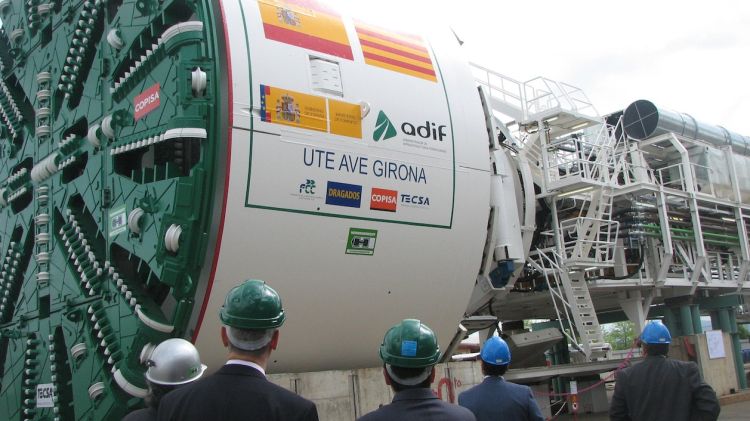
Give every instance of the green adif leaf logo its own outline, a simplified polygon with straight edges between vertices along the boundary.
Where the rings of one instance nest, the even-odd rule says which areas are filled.
[[[380,111],[377,118],[375,132],[374,130],[373,139],[375,141],[386,140],[396,136],[397,135],[397,131],[392,123],[383,111]]]

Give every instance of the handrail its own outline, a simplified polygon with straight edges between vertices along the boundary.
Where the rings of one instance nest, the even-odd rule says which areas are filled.
[[[581,89],[566,83],[554,81],[543,77],[537,77],[524,82],[508,77],[471,61],[470,66],[476,82],[480,85],[487,88],[489,96],[518,109],[521,113],[523,121],[528,121],[540,113],[556,108],[585,115],[591,117],[599,117],[598,112],[585,94]]]
[[[563,245],[567,259],[589,259],[593,250],[593,263],[608,263],[613,261],[614,257],[614,249],[619,232],[619,221],[613,221],[608,219],[604,219],[578,216],[574,218],[567,219],[560,222],[560,232],[566,234],[570,239],[564,242]],[[586,251],[586,256],[582,255],[584,251],[584,245],[590,245],[590,250]]]
[[[576,329],[574,329],[572,317],[569,312],[570,304],[564,298],[560,292],[554,290],[549,280],[549,276],[545,269],[544,260],[548,261],[551,269],[558,273],[561,269],[560,265],[548,257],[545,252],[537,248],[536,252],[541,261],[541,266],[530,258],[532,265],[542,272],[546,281],[550,295],[560,326],[561,333],[567,337],[571,344],[580,350],[583,351],[580,347],[579,342],[575,335]],[[563,318],[560,313],[555,296],[559,298],[564,305],[563,308],[565,312],[565,319],[568,323],[569,335],[563,323]],[[557,275],[555,275],[558,290],[562,287],[557,279]],[[557,261],[557,253],[553,250],[551,252]]]

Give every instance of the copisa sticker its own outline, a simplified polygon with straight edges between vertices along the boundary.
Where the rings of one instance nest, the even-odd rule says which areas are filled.
[[[133,102],[134,104],[134,119],[137,121],[153,111],[160,106],[160,87],[159,83],[156,83],[134,98]]]
[[[371,196],[370,209],[391,212],[396,212],[398,192],[394,190],[385,189],[373,187],[372,189]]]

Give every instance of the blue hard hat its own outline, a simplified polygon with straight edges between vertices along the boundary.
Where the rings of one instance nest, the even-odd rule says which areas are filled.
[[[667,344],[671,343],[671,335],[668,329],[665,325],[658,321],[652,321],[647,324],[644,329],[640,337],[641,341],[647,344]]]
[[[506,342],[501,337],[494,336],[486,341],[480,353],[481,359],[486,363],[494,365],[508,365],[511,361],[511,355],[510,350]]]

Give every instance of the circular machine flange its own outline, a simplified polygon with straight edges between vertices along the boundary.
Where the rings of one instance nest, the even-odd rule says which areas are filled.
[[[45,3],[30,18],[25,0],[0,0],[4,30],[0,34],[0,256],[6,268],[0,276],[0,374],[0,390],[35,391],[36,385],[52,384],[54,407],[45,408],[23,399],[0,399],[0,419],[18,419],[19,414],[34,412],[33,419],[121,419],[147,391],[139,352],[172,336],[188,337],[198,285],[208,268],[203,265],[215,202],[216,180],[225,178],[215,163],[220,134],[227,135],[227,101],[221,75],[226,61],[215,2],[207,0],[123,0]],[[172,252],[160,246],[168,236]]]

